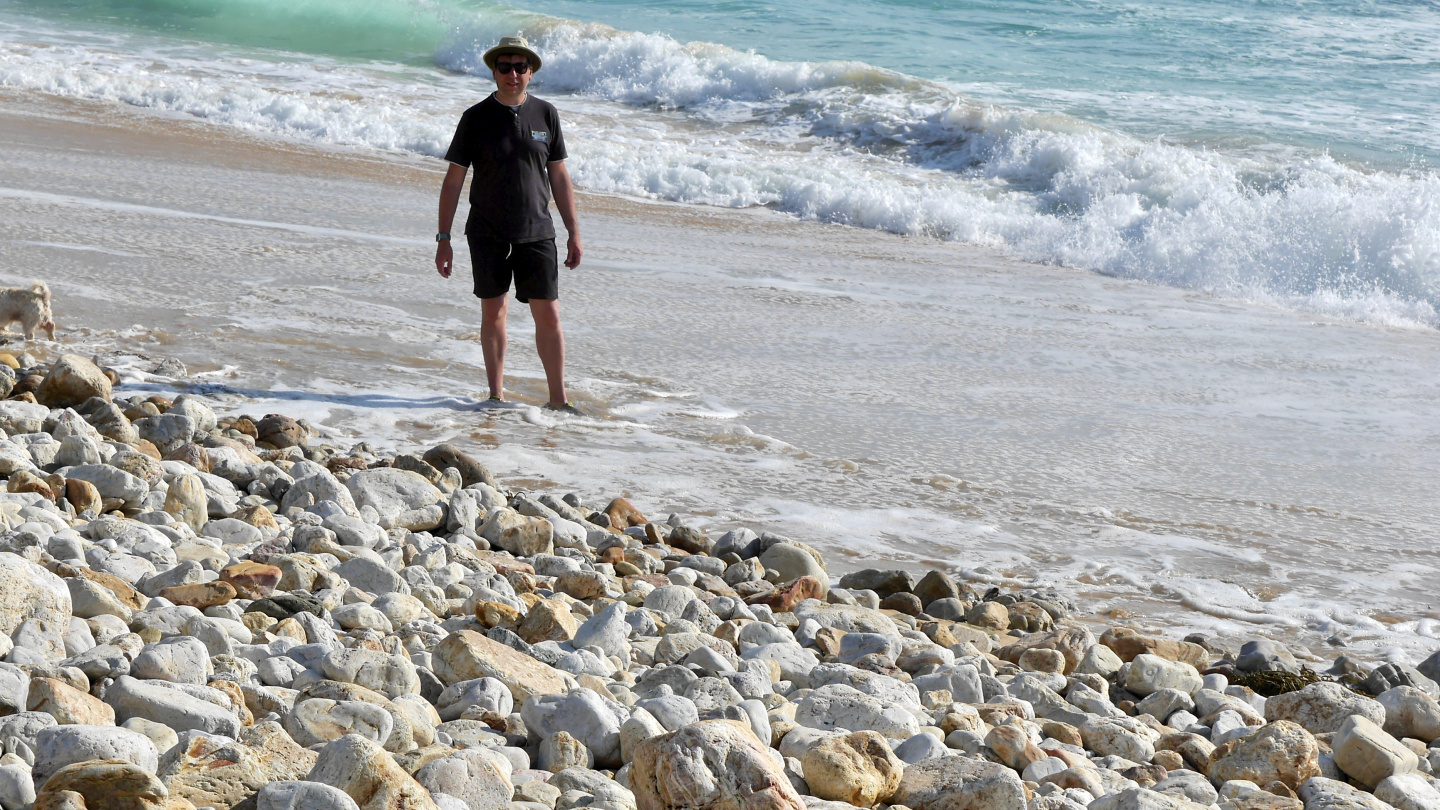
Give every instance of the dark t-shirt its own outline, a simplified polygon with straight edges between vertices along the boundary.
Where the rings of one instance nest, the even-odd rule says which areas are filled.
[[[470,208],[465,233],[514,243],[538,241],[556,237],[548,207],[551,196],[547,164],[567,158],[558,114],[554,106],[530,95],[518,109],[500,103],[493,94],[464,112],[445,157],[449,162],[474,169],[469,198]]]

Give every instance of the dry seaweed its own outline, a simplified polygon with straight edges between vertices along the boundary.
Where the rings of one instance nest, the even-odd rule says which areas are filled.
[[[1356,684],[1317,673],[1307,667],[1302,667],[1299,674],[1276,670],[1234,674],[1229,680],[1231,684],[1247,687],[1266,698],[1300,690],[1314,683],[1321,682],[1336,682],[1359,694],[1370,696],[1364,689]]]

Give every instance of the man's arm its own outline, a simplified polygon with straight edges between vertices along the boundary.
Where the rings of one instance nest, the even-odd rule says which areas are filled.
[[[449,233],[452,225],[467,171],[466,167],[451,162],[442,185],[439,206],[439,233]],[[438,273],[444,278],[450,278],[453,260],[453,252],[450,240],[442,240],[437,245],[435,261]]]
[[[567,268],[573,269],[580,264],[583,253],[579,234],[573,185],[564,160],[547,163],[552,193],[558,210],[569,235],[567,246],[567,257],[564,263]]]

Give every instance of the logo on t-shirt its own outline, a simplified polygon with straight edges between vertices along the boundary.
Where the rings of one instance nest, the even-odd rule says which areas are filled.
[[[544,131],[531,131],[532,139],[536,141],[548,142],[548,132]]]

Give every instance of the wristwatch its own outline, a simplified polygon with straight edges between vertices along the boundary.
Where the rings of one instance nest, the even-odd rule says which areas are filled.
[[[437,243],[443,241],[450,240],[451,236],[449,232],[440,232],[442,233],[437,233],[435,238]]]

